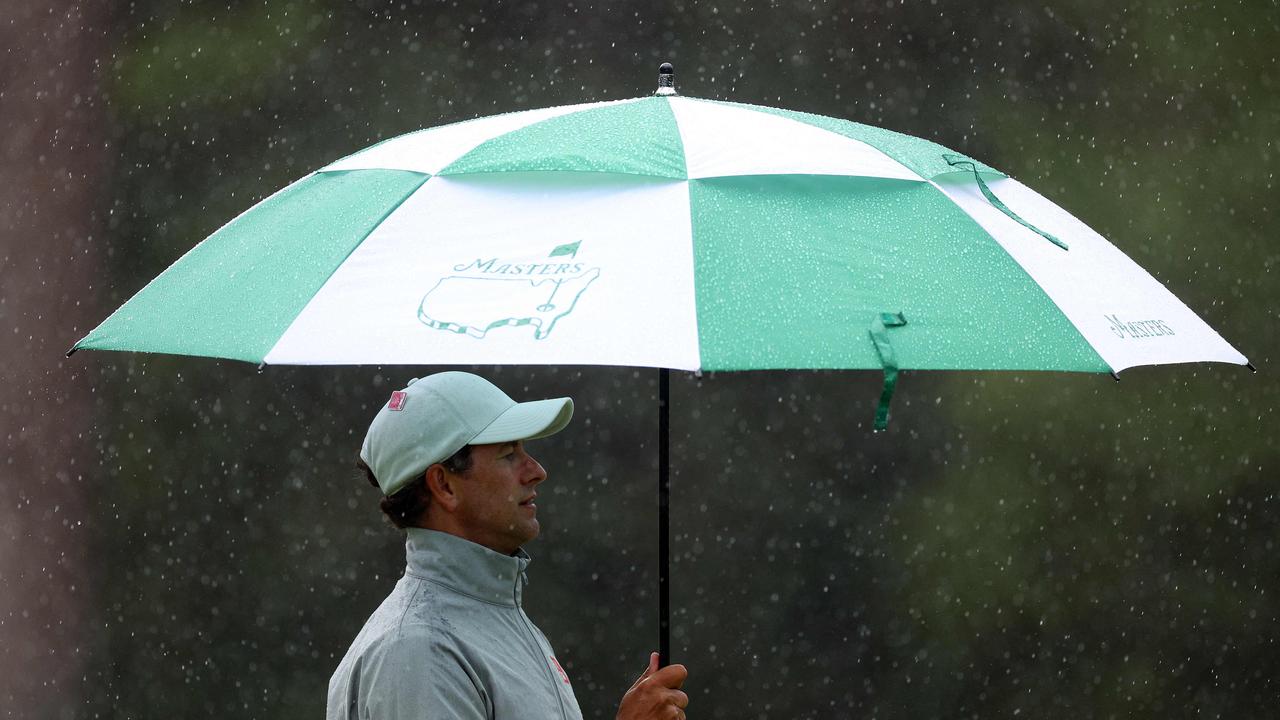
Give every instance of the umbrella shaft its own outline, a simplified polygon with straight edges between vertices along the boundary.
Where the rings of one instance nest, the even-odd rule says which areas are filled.
[[[670,596],[669,573],[670,562],[669,483],[670,460],[669,451],[669,369],[659,368],[659,484],[658,488],[659,506],[659,597],[660,667],[668,665],[670,661]]]

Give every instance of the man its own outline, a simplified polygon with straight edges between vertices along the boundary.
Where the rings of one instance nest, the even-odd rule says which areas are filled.
[[[331,678],[328,691],[327,720],[457,719],[462,720],[582,720],[570,681],[543,633],[526,617],[521,605],[525,569],[531,558],[521,547],[538,536],[537,489],[548,474],[527,452],[524,442],[555,434],[570,422],[573,406],[569,398],[517,403],[490,382],[469,373],[445,372],[420,379],[395,392],[373,420],[361,449],[359,465],[384,495],[380,506],[393,523],[407,531],[407,570],[388,597],[370,617]],[[646,670],[624,695],[618,713],[619,720],[683,718],[689,697],[680,689],[688,673],[682,665],[657,668],[657,653],[652,653]]]

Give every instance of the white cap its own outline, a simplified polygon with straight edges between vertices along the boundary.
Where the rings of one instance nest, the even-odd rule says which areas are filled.
[[[572,418],[573,404],[569,397],[517,403],[490,382],[473,374],[461,372],[444,372],[410,381],[404,389],[395,391],[372,421],[359,455],[370,467],[384,495],[392,495],[423,474],[430,465],[445,460],[466,445],[485,444],[537,439],[551,435],[564,428]]]

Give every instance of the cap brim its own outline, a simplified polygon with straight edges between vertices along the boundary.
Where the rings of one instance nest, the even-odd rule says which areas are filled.
[[[538,439],[557,433],[570,422],[573,412],[573,401],[568,397],[518,403],[505,411],[467,443],[473,445]]]

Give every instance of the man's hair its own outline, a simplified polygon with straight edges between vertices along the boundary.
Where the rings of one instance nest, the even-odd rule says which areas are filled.
[[[380,501],[380,508],[389,521],[397,528],[419,527],[424,520],[431,500],[431,494],[425,483],[425,473],[422,473],[406,486],[389,496],[383,497]],[[471,445],[466,445],[440,463],[450,472],[456,474],[465,474],[472,467]],[[357,455],[356,466],[374,488],[380,488],[377,480],[368,464]]]

